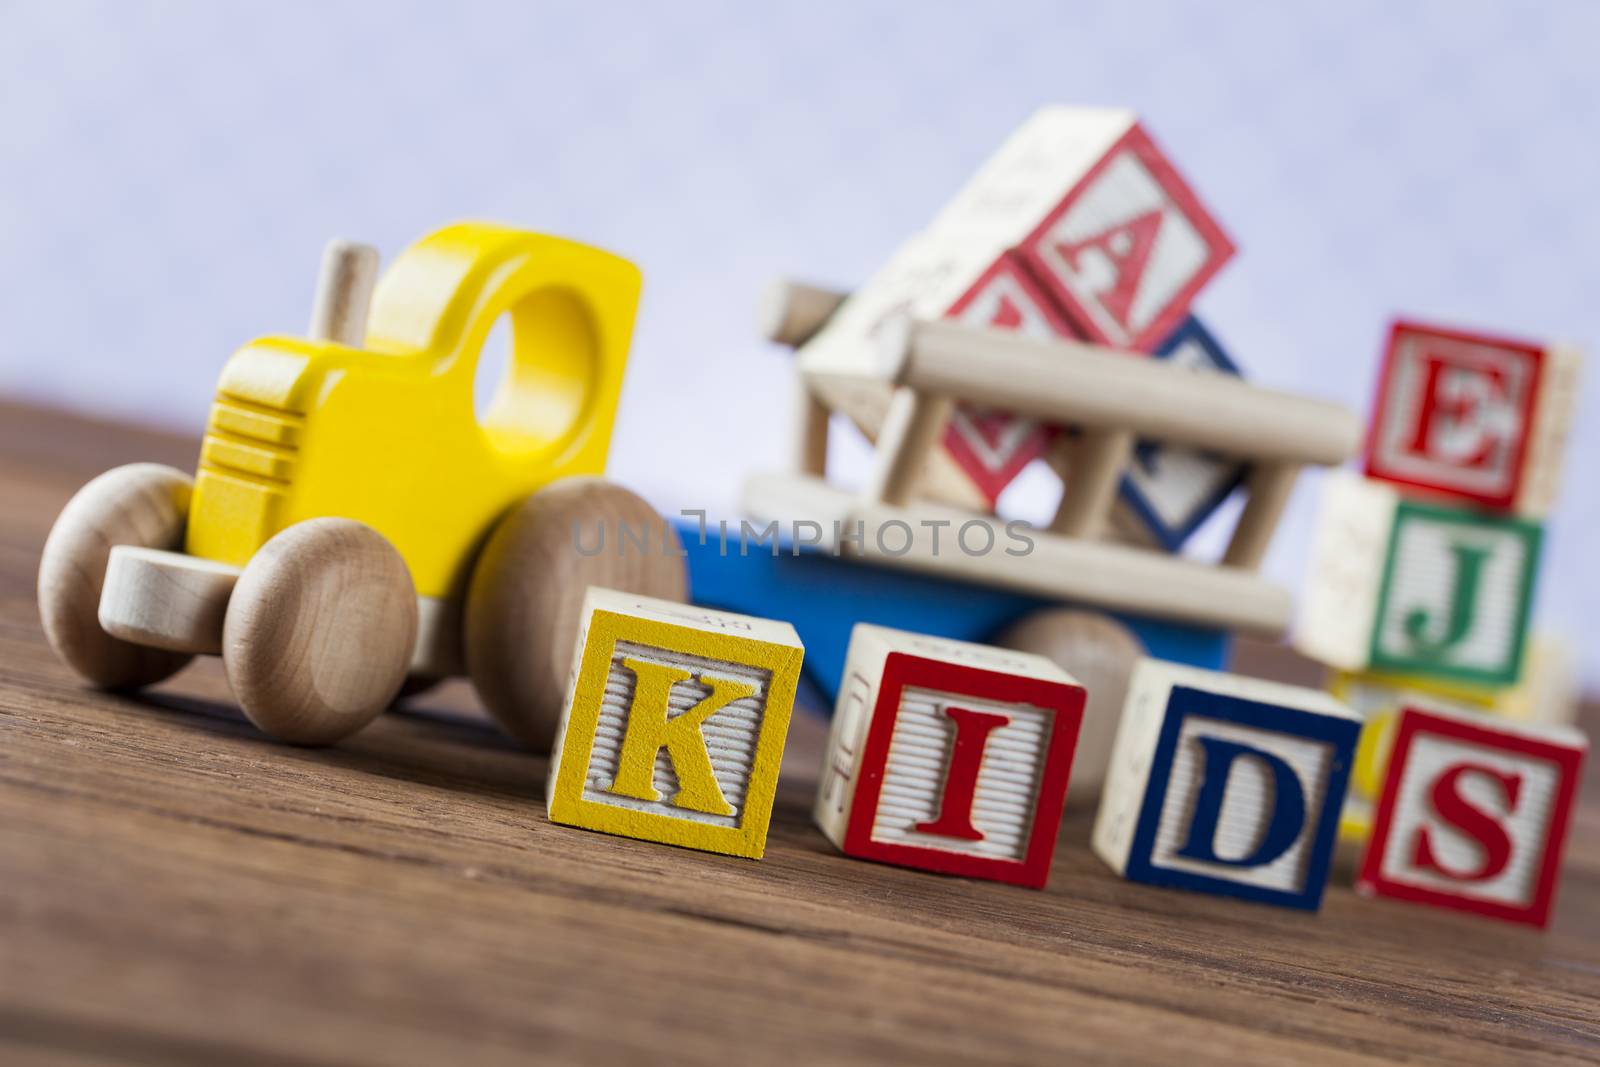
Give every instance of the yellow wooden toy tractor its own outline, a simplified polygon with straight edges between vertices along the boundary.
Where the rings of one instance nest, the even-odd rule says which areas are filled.
[[[403,252],[376,286],[377,254],[366,246],[335,242],[325,258],[309,338],[269,337],[244,346],[224,366],[194,479],[170,467],[138,463],[109,471],[80,490],[57,519],[42,556],[38,593],[45,633],[63,660],[94,685],[128,690],[175,674],[194,654],[220,654],[240,707],[264,732],[286,741],[327,744],[358,730],[391,703],[404,685],[466,672],[491,712],[510,733],[536,747],[548,747],[560,709],[580,601],[590,583],[680,600],[686,595],[684,570],[671,529],[637,495],[601,480],[641,284],[631,262],[575,242],[484,224],[449,225]],[[512,359],[482,420],[474,411],[474,383],[484,339],[502,315],[510,320]],[[616,546],[623,526],[653,533],[655,551],[581,551],[607,532]]]

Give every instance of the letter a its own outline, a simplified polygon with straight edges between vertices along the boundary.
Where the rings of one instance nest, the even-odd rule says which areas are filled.
[[[1080,257],[1086,250],[1093,249],[1106,258],[1116,272],[1114,283],[1098,296],[1101,304],[1119,322],[1126,325],[1146,266],[1162,223],[1162,211],[1157,209],[1120,223],[1106,230],[1077,242],[1057,242],[1057,251],[1074,271],[1081,271]]]
[[[744,682],[702,675],[700,679],[713,692],[682,714],[669,718],[669,700],[673,686],[694,676],[692,672],[664,664],[627,657],[622,662],[637,678],[614,780],[608,792],[647,801],[662,800],[653,782],[657,752],[666,748],[681,787],[672,802],[676,807],[717,815],[733,815],[735,809],[727,803],[716,780],[700,727],[708,718],[732,702],[753,695],[756,687]]]

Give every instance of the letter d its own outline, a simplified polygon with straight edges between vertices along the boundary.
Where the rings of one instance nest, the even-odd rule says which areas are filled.
[[[1305,820],[1304,791],[1296,771],[1280,756],[1248,745],[1213,737],[1197,736],[1196,740],[1204,751],[1203,775],[1186,842],[1176,855],[1192,860],[1243,868],[1269,864],[1284,854],[1300,836]],[[1240,858],[1222,858],[1215,851],[1219,820],[1228,782],[1235,762],[1242,757],[1260,761],[1272,772],[1275,793],[1265,832],[1252,852]]]

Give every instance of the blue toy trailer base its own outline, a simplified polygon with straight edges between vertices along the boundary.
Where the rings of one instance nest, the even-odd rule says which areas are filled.
[[[678,531],[686,552],[691,596],[697,604],[791,622],[805,644],[805,671],[822,693],[830,712],[842,674],[851,631],[857,621],[921,633],[988,644],[1003,629],[1038,609],[1081,606],[972,583],[846,559],[812,549],[783,544],[744,542],[731,535],[725,544],[712,534],[702,539],[700,526],[680,522]],[[1102,612],[1126,626],[1153,657],[1210,669],[1225,669],[1231,644],[1228,632],[1121,613]]]

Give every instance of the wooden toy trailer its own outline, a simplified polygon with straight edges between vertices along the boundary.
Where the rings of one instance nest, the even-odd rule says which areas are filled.
[[[811,522],[822,543],[772,553],[746,544],[731,551],[683,531],[695,602],[788,619],[805,640],[807,677],[830,703],[836,694],[853,624],[863,622],[1035,652],[1058,662],[1088,687],[1090,698],[1068,798],[1083,802],[1098,795],[1132,665],[1144,654],[1210,668],[1225,667],[1231,632],[1279,638],[1291,621],[1291,594],[1257,572],[1301,468],[1342,463],[1355,452],[1361,432],[1357,418],[1341,407],[1078,342],[1045,342],[944,321],[899,322],[875,366],[844,372],[800,364],[792,469],[749,477],[743,488],[742,509],[764,530],[774,521],[783,532]],[[1048,529],[1027,528],[1031,551],[1013,550],[1010,525],[993,515],[919,501],[918,479],[957,401],[1012,411],[1076,428],[1050,466],[1066,473],[1062,500]],[[1209,563],[1106,539],[1108,514],[1136,441],[1170,441],[1247,461],[1246,502],[1222,559]],[[797,348],[822,329],[845,295],[791,283],[772,288],[762,312],[762,331],[770,339]],[[828,421],[835,410],[879,428],[874,466],[864,486],[854,493],[827,482]]]
[[[863,525],[865,535],[839,547],[845,555],[1093,606],[1274,638],[1285,633],[1293,610],[1290,594],[1257,572],[1300,471],[1307,465],[1337,466],[1355,454],[1362,430],[1356,416],[1336,404],[1261,388],[1224,375],[1205,375],[1087,343],[1039,340],[945,321],[903,321],[895,325],[878,364],[864,373],[800,370],[793,471],[754,476],[745,484],[742,505],[755,518]],[[985,515],[918,502],[918,477],[958,401],[1014,412],[1078,429],[1064,444],[1065,486],[1049,528],[1034,532],[1035,547],[1027,554],[934,552],[931,533],[978,521],[990,527],[984,543],[1006,544],[1005,523]],[[1153,549],[1103,540],[1112,504],[1136,441],[1162,441],[1238,458],[1250,464],[1246,502],[1222,559],[1214,565]],[[874,403],[871,393],[889,397],[872,471],[860,492],[848,492],[825,481],[829,418],[835,409]],[[845,296],[796,283],[778,283],[763,310],[763,332],[774,341],[797,347],[816,334]],[[911,528],[909,549],[897,551],[905,536],[878,537],[890,522]]]

